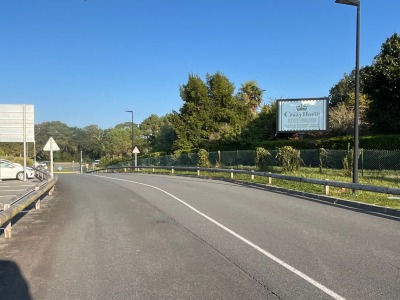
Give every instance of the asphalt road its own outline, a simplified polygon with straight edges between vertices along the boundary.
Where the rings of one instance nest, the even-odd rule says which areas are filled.
[[[77,175],[60,175],[55,193],[42,201],[42,210],[29,212],[13,226],[13,240],[0,239],[0,299],[400,299],[400,222],[329,205],[224,182],[189,178],[132,174]]]

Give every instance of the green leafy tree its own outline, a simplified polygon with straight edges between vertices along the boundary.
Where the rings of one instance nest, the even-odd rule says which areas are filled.
[[[53,137],[57,144],[60,148],[60,151],[55,152],[54,157],[56,159],[62,159],[65,155],[69,158],[73,157],[77,150],[77,146],[74,140],[74,135],[78,130],[78,128],[72,128],[67,125],[63,123],[58,121],[52,122],[46,122],[39,124],[35,125],[36,152],[38,160],[49,160],[49,153],[43,150],[46,143],[50,137]]]
[[[236,140],[240,134],[246,122],[246,108],[244,104],[234,93],[235,87],[226,76],[218,72],[212,75],[206,74],[206,83],[196,75],[189,75],[188,83],[180,87],[180,93],[184,103],[179,112],[174,112],[173,117],[171,118],[176,138],[174,145],[174,149],[181,149],[186,151],[196,148],[201,148],[211,142],[218,143]]]
[[[154,136],[153,149],[152,147],[153,152],[161,152],[172,153],[173,145],[176,139],[175,131],[172,125],[172,122],[173,114],[167,114],[166,116],[162,117],[162,123],[158,133]]]
[[[179,112],[180,113],[174,112],[172,119],[177,139],[175,143],[175,149],[179,149],[188,150],[200,147],[204,142],[206,140],[212,124],[211,113],[211,105],[208,95],[208,90],[206,85],[199,76],[190,74],[187,84],[180,86],[180,95],[184,103]]]
[[[371,66],[366,68],[365,85],[364,89],[371,101],[367,116],[374,130],[381,133],[400,133],[400,46],[400,37],[396,32],[382,44],[381,51],[375,58]]]
[[[131,139],[131,122],[126,122],[128,123],[119,124],[112,129],[106,130],[105,145],[106,152],[108,157],[114,158],[123,158],[123,157],[127,158],[131,157],[132,148]]]
[[[329,113],[329,133],[331,136],[347,134],[351,134],[354,130],[354,117],[355,95],[355,72],[354,70],[349,74],[344,74],[343,78],[335,85],[330,89],[329,96],[329,102],[330,106]],[[360,130],[367,130],[369,126],[369,122],[366,118],[366,113],[369,107],[370,102],[367,96],[364,92],[364,79],[366,75],[366,66],[360,70],[360,83],[359,106],[359,120]]]
[[[257,115],[248,123],[243,131],[241,138],[241,143],[246,147],[254,148],[254,146],[262,144],[262,142],[274,138],[276,131],[276,122],[277,102],[273,101],[269,104],[267,104],[262,107],[261,112]]]
[[[91,158],[97,159],[104,155],[105,155],[105,131],[96,125],[90,125],[85,127],[84,127],[78,136],[76,136],[77,140],[77,143],[84,141],[86,141],[85,146],[85,152],[88,153]]]

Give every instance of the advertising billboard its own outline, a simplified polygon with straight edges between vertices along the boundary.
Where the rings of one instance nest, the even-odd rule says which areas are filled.
[[[329,105],[328,98],[303,98],[301,99],[283,99],[277,100],[277,133],[289,133],[294,132],[299,133],[321,131],[328,131],[328,125]]]

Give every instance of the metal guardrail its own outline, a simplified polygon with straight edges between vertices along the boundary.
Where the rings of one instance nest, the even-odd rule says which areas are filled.
[[[358,190],[395,195],[400,195],[400,188],[393,188],[381,186],[376,186],[350,183],[326,180],[322,180],[292,176],[263,172],[259,172],[243,170],[231,169],[210,168],[196,167],[165,166],[139,166],[135,167],[129,166],[119,166],[115,167],[109,167],[92,171],[88,173],[99,172],[114,172],[123,169],[125,173],[127,169],[132,169],[136,170],[143,169],[154,169],[162,169],[171,170],[172,175],[176,170],[197,172],[197,175],[200,176],[200,171],[224,173],[230,173],[231,179],[233,179],[233,174],[243,174],[252,176],[252,180],[256,176],[267,177],[270,185],[273,178],[284,180],[300,182],[319,185],[323,186],[325,195],[329,195],[329,186],[333,187],[346,188],[354,190]]]
[[[3,209],[0,209],[0,226],[4,226],[4,234],[5,238],[11,238],[11,220],[17,215],[34,202],[36,201],[35,206],[36,209],[40,209],[40,201],[43,195],[47,194],[51,195],[55,185],[58,179],[57,175],[56,177],[47,179],[18,197],[9,204],[5,204]]]

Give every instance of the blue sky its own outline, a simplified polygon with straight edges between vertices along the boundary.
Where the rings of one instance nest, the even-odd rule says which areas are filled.
[[[356,7],[336,4],[334,0],[140,0],[0,0],[0,104],[33,104],[35,108],[35,122],[60,121],[70,126],[83,127],[94,124],[106,129],[131,120],[131,115],[124,110],[134,110],[134,123],[139,123],[152,114],[164,115],[180,108],[183,103],[179,95],[179,86],[186,83],[189,74],[196,74],[203,78],[219,71],[226,75],[237,89],[247,80],[256,80],[265,93],[265,102],[279,98],[318,97],[327,96],[331,87],[355,67],[355,52]],[[394,33],[400,33],[400,0],[361,0],[361,66],[369,65],[380,50],[381,45]]]

